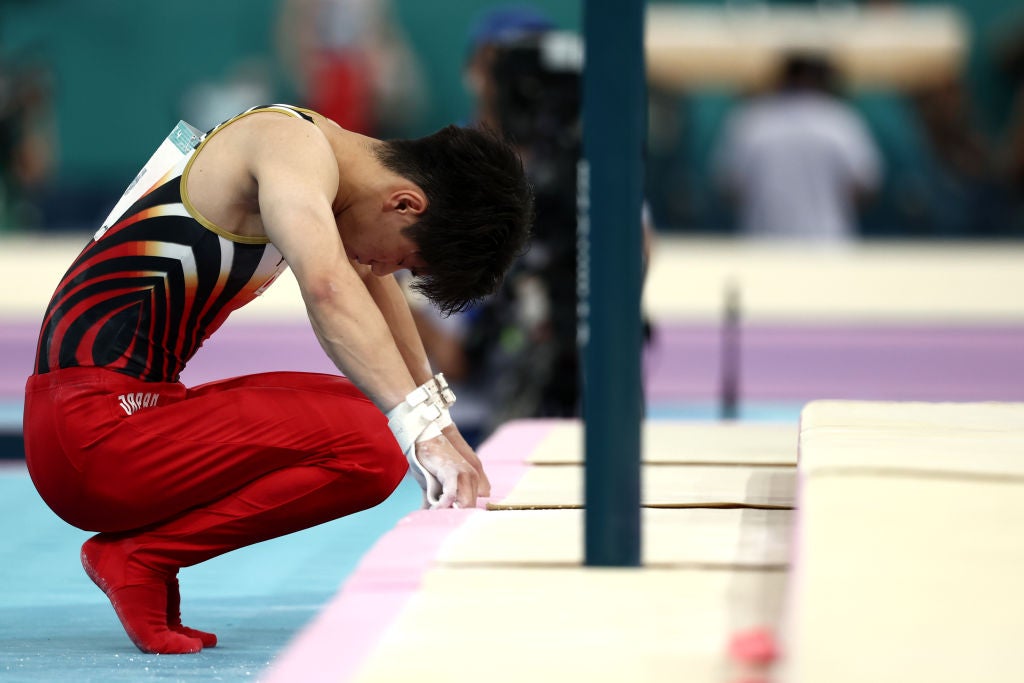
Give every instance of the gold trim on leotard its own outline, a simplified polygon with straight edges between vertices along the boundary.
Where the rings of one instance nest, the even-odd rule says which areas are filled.
[[[192,203],[188,194],[187,183],[190,170],[193,163],[208,141],[216,134],[235,122],[251,114],[267,112],[275,112],[298,118],[302,118],[299,113],[304,113],[312,117],[316,113],[307,109],[285,105],[273,105],[271,106],[255,108],[242,113],[228,120],[217,126],[207,134],[190,156],[182,173],[180,185],[180,195],[182,203],[188,213],[205,228],[224,238],[237,243],[250,244],[270,244],[270,239],[265,237],[245,236],[227,231],[206,218]]]

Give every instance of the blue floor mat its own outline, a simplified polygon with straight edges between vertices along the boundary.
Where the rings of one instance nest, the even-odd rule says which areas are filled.
[[[180,572],[184,623],[219,634],[220,644],[197,655],[161,656],[141,654],[128,640],[105,596],[86,577],[78,561],[79,546],[91,535],[62,523],[40,500],[22,466],[8,466],[0,470],[0,528],[5,543],[0,560],[0,680],[6,682],[160,682],[256,681],[266,666],[335,593],[369,547],[404,516],[419,507],[421,495],[415,482],[407,478],[389,499],[376,508],[293,535],[245,548]]]
[[[722,418],[722,409],[719,404],[705,401],[664,401],[648,405],[645,417],[652,420],[718,420]],[[797,422],[805,402],[774,402],[764,401],[760,402],[746,401],[738,405],[735,419],[756,422]]]

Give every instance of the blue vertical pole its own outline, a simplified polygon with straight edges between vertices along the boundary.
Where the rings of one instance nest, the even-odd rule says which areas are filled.
[[[640,521],[642,396],[640,363],[642,328],[641,315],[643,151],[646,125],[646,88],[643,51],[643,0],[584,0],[583,146],[585,159],[580,168],[579,198],[580,204],[580,343],[584,345],[585,495],[585,561],[588,566],[639,566],[641,562]]]

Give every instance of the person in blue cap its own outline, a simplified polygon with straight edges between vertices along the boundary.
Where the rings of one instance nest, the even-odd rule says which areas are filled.
[[[509,400],[507,383],[496,379],[506,372],[500,366],[501,352],[491,344],[489,317],[505,307],[501,299],[485,302],[459,314],[443,317],[423,299],[407,291],[416,323],[432,361],[443,370],[459,396],[459,403],[451,408],[464,436],[471,445],[477,445],[507,418],[532,414],[532,406]],[[528,4],[502,4],[482,10],[472,18],[467,32],[462,76],[465,89],[470,99],[470,111],[464,123],[504,135],[498,89],[493,73],[501,51],[513,44],[538,38],[557,29],[556,23],[540,9]],[[516,403],[519,412],[510,415],[509,403]]]
[[[577,250],[575,173],[579,150],[579,82],[582,64],[582,43],[579,35],[562,30],[544,11],[527,4],[504,4],[484,10],[472,20],[467,36],[463,80],[472,101],[471,125],[488,128],[511,140],[522,156],[538,202],[530,250],[517,261],[501,291],[462,314],[442,319],[423,303],[412,302],[413,313],[430,357],[457,389],[461,400],[452,410],[470,444],[479,443],[506,420],[527,417],[579,417],[581,382],[577,340],[576,255]],[[645,261],[655,231],[646,205],[643,220]]]
[[[471,26],[468,37],[467,53],[463,74],[465,87],[474,101],[474,124],[500,131],[499,113],[497,109],[497,101],[492,74],[495,57],[502,46],[518,41],[535,37],[556,29],[555,23],[540,10],[529,5],[513,4],[494,7],[479,14]]]

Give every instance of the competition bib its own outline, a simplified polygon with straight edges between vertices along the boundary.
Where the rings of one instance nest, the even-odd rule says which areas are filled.
[[[97,240],[109,229],[126,210],[143,196],[171,171],[197,147],[203,138],[203,133],[185,121],[179,122],[128,186],[124,193],[93,238]]]

